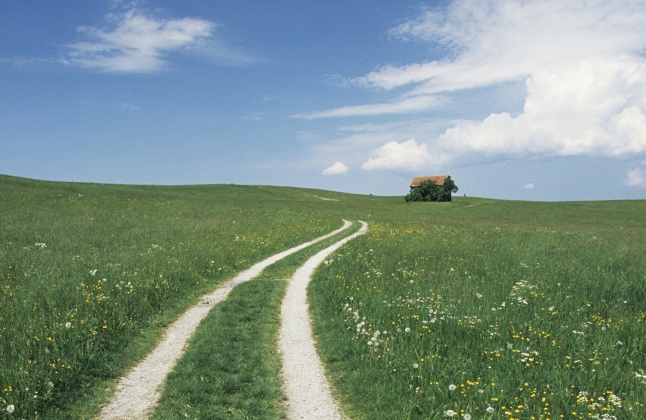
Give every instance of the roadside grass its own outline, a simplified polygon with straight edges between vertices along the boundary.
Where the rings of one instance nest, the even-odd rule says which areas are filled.
[[[328,259],[310,284],[309,294],[320,351],[347,413],[354,419],[641,419],[646,418],[646,225],[644,202],[573,203],[530,203],[467,199],[444,205],[415,205],[406,213],[377,215],[366,235],[351,242]]]
[[[268,267],[259,277],[239,285],[231,291],[229,297],[211,310],[188,343],[187,350],[168,377],[160,402],[152,415],[152,419],[186,418],[193,419],[275,419],[285,418],[285,411],[282,403],[285,399],[279,374],[281,362],[276,346],[280,324],[281,304],[289,278],[308,258],[335,242],[357,231],[361,227],[357,222],[348,230],[307,248]]]
[[[100,408],[107,387],[153,347],[164,328],[200,296],[243,269],[268,256],[331,231],[343,222],[336,216],[317,208],[320,200],[304,199],[311,190],[229,186],[156,187],[55,183],[0,176],[0,187],[0,328],[0,418],[86,418]],[[13,414],[6,410],[11,405]]]

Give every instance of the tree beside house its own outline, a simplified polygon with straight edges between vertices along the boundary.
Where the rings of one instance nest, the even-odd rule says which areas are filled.
[[[452,193],[456,193],[458,191],[458,187],[449,175],[443,175],[439,176],[418,176],[414,177],[410,185],[410,192],[405,197],[405,201],[420,201],[429,202],[433,201],[438,202],[448,202],[452,201]]]

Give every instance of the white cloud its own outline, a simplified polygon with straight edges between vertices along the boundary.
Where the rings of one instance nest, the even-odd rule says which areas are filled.
[[[545,67],[563,61],[592,56],[640,53],[646,46],[646,9],[641,1],[587,0],[572,0],[565,2],[559,0],[527,1],[493,0],[485,2],[474,2],[470,0],[452,1],[446,8],[424,9],[419,16],[392,29],[389,34],[399,38],[425,41],[448,50],[445,58],[400,66],[385,66],[354,81],[359,84],[386,89],[420,83],[415,92],[436,93],[476,87],[507,80],[521,79]]]
[[[629,170],[626,177],[625,182],[624,180],[625,185],[631,187],[646,188],[646,170],[639,168],[634,168]]]
[[[533,183],[529,183],[525,185],[521,188],[526,189],[530,189],[530,190],[535,188],[535,185]]]
[[[370,116],[388,114],[403,114],[423,111],[437,108],[446,101],[442,97],[435,95],[418,95],[403,97],[390,103],[381,103],[364,105],[340,107],[334,109],[293,115],[294,118],[314,119],[336,117]]]
[[[366,170],[385,169],[396,169],[413,170],[428,166],[433,163],[437,165],[441,164],[441,159],[436,159],[434,163],[434,158],[427,150],[427,144],[418,144],[415,139],[411,139],[401,143],[394,141],[386,143],[374,152],[377,156],[376,158],[371,158],[362,165],[362,169]]]
[[[439,138],[439,148],[452,155],[473,153],[483,156],[519,156],[542,155],[579,156],[617,156],[646,153],[646,60],[638,57],[602,58],[581,59],[576,63],[566,63],[534,73],[527,81],[528,93],[523,112],[516,118],[507,113],[492,114],[481,122],[465,122],[448,129]]]
[[[435,53],[403,65],[387,65],[354,80],[351,84],[382,90],[409,89],[392,102],[340,107],[298,115],[303,118],[343,117],[409,113],[433,109],[451,102],[450,111],[459,112],[461,98],[479,99],[479,113],[488,117],[478,120],[449,122],[439,133],[415,129],[413,122],[405,138],[423,138],[425,143],[403,153],[406,148],[392,139],[371,159],[364,163],[364,168],[401,168],[422,161],[438,165],[446,163],[543,156],[619,156],[646,154],[646,41],[646,8],[641,0],[573,0],[565,2],[558,0],[527,1],[515,0],[491,0],[484,2],[456,0],[444,7],[422,9],[418,16],[392,29],[389,34],[398,40],[428,42]],[[512,81],[526,81],[526,96],[523,109],[500,102],[495,113],[487,112],[488,101],[473,89],[485,87],[493,90],[497,84]],[[423,155],[428,153],[422,146],[432,150],[433,158]]]
[[[346,165],[341,162],[335,162],[333,165],[325,169],[322,173],[322,175],[335,175],[344,174],[348,172],[350,168]]]
[[[158,71],[165,66],[164,54],[171,51],[199,47],[200,43],[212,37],[216,23],[201,19],[189,18],[168,20],[151,17],[133,9],[124,14],[111,14],[107,16],[109,28],[81,27],[77,31],[91,40],[81,41],[68,45],[65,62],[87,68],[95,68],[108,72],[135,73],[148,73]]]

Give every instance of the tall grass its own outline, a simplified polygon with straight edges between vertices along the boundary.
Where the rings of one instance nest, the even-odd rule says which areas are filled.
[[[219,186],[205,187],[136,187],[49,183],[1,177],[0,182],[0,215],[0,357],[0,417],[67,417],[69,409],[85,412],[76,406],[87,402],[92,394],[101,395],[102,381],[116,378],[154,343],[162,328],[199,296],[242,269],[274,253],[318,236],[339,226],[342,220],[313,208],[297,205],[307,192],[256,187]],[[87,412],[95,411],[100,400],[96,397]]]
[[[323,354],[348,411],[354,418],[377,419],[503,418],[508,419],[646,419],[646,303],[646,254],[644,202],[614,203],[615,210],[623,212],[626,218],[606,220],[609,204],[534,203],[473,201],[447,205],[417,205],[409,214],[373,223],[369,234],[349,244],[321,268],[309,289]],[[512,206],[516,211],[485,219],[484,212],[508,212]],[[478,215],[468,216],[474,205],[482,207]],[[591,208],[588,214],[571,210]]]

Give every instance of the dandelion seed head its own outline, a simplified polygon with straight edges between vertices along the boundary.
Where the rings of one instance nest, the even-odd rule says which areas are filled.
[[[15,406],[12,404],[10,404],[6,406],[6,411],[9,413],[13,413],[15,410]]]
[[[448,388],[450,392],[451,391],[454,391],[456,389],[456,385],[452,384],[450,384]]]
[[[453,417],[455,415],[455,411],[450,409],[448,410],[446,410],[444,414],[445,414],[446,417]]]

